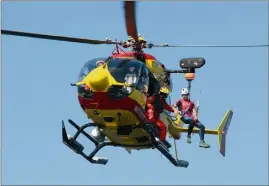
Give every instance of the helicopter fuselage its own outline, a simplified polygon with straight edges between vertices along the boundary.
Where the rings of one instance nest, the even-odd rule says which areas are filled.
[[[83,109],[89,119],[103,126],[102,130],[104,135],[108,137],[108,139],[116,143],[126,145],[137,145],[139,149],[148,147],[151,142],[149,133],[143,129],[138,127],[148,122],[145,110],[147,96],[143,92],[144,87],[148,85],[148,94],[154,94],[158,89],[158,82],[155,77],[160,77],[164,67],[160,62],[159,64],[154,57],[148,54],[129,52],[124,52],[126,53],[115,54],[109,59],[102,58],[106,61],[104,65],[97,67],[95,65],[96,61],[101,59],[93,59],[85,65],[80,74],[80,80],[90,88],[90,91],[84,91],[82,87],[78,87],[78,99],[82,109]],[[89,70],[85,74],[85,68]],[[169,120],[165,123],[169,126]],[[164,117],[169,117],[164,114]],[[140,57],[138,61],[137,56]]]

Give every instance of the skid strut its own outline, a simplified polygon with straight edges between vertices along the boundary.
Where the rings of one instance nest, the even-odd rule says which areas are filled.
[[[139,147],[156,148],[173,164],[178,167],[183,167],[187,168],[189,164],[188,161],[182,160],[176,160],[169,152],[169,151],[165,145],[157,138],[156,137],[154,132],[154,128],[149,124],[144,125],[143,128],[149,133],[151,137],[152,143],[151,145],[124,145],[118,144],[111,142],[100,142],[100,143],[97,141],[91,136],[86,132],[84,130],[89,127],[96,127],[96,126],[100,127],[100,125],[95,123],[89,123],[84,125],[80,127],[73,121],[69,119],[68,121],[71,125],[77,129],[77,131],[73,137],[68,136],[63,120],[62,123],[62,140],[65,145],[66,145],[76,153],[81,155],[90,162],[92,163],[105,165],[108,161],[109,160],[107,158],[99,157],[94,156],[98,153],[99,149],[100,151],[103,147],[107,146],[122,147],[126,148],[131,147]],[[83,152],[84,148],[84,146],[77,141],[76,140],[81,133],[91,141],[95,144],[95,149],[88,155],[87,155]]]
[[[151,136],[153,146],[157,148],[172,164],[178,167],[183,167],[187,168],[189,164],[189,162],[184,160],[178,160],[173,157],[162,141],[159,140],[154,134],[152,125],[148,124],[147,123],[145,129],[148,131]]]
[[[87,133],[83,130],[89,127],[96,126],[97,126],[97,124],[91,123],[86,124],[81,127],[79,127],[76,123],[71,120],[68,120],[70,124],[76,128],[77,130],[76,134],[72,137],[68,137],[68,135],[65,128],[64,122],[62,120],[62,139],[64,144],[65,144],[74,151],[78,154],[82,155],[82,156],[90,162],[93,163],[101,164],[105,165],[108,161],[108,159],[100,157],[94,157],[95,154],[107,144],[103,143],[100,144],[93,138]],[[95,144],[96,148],[95,149],[91,154],[87,156],[83,151],[84,150],[84,146],[78,142],[76,140],[81,133],[91,141]]]

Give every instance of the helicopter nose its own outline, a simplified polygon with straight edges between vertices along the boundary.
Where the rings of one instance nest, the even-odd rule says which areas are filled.
[[[108,76],[104,71],[103,73],[101,68],[93,70],[90,74],[89,82],[90,88],[93,90],[91,91],[98,92],[102,92],[106,91],[109,86],[109,80]]]

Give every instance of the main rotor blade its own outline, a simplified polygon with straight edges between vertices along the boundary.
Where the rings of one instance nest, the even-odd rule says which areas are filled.
[[[135,4],[136,6],[135,1],[125,1],[124,4],[125,18],[126,28],[128,36],[132,36],[135,41],[138,41],[137,27],[136,24],[136,15],[135,8],[136,10]]]
[[[225,47],[227,48],[236,47],[240,48],[238,47],[268,47],[269,45],[267,44],[250,45],[173,45],[163,44],[161,45],[150,45],[153,47]]]
[[[60,41],[73,42],[77,43],[94,44],[116,44],[116,42],[103,40],[94,40],[79,38],[68,37],[62,36],[50,35],[40,34],[24,32],[15,31],[7,30],[1,30],[1,33],[6,35],[10,35],[26,37],[37,38],[42,39],[55,40]]]

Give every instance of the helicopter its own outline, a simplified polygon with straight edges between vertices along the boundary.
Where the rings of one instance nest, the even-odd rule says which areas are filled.
[[[188,168],[189,162],[185,160],[180,160],[171,154],[168,146],[159,140],[159,130],[155,123],[149,123],[145,110],[147,97],[144,91],[145,86],[148,88],[147,95],[159,95],[160,88],[164,87],[169,90],[167,100],[171,106],[171,99],[170,95],[173,89],[173,85],[171,74],[176,73],[183,74],[188,83],[189,91],[191,88],[191,83],[195,78],[195,74],[197,70],[205,65],[205,59],[201,57],[187,58],[180,59],[179,66],[182,68],[178,70],[169,70],[152,55],[144,52],[143,49],[150,49],[154,47],[219,47],[221,46],[197,45],[182,45],[174,46],[166,44],[157,45],[147,42],[142,36],[137,33],[135,14],[135,1],[124,1],[125,22],[127,33],[129,37],[128,41],[96,40],[49,35],[7,30],[1,30],[1,34],[44,39],[54,40],[90,44],[100,44],[117,45],[110,56],[95,58],[85,63],[80,72],[77,83],[71,83],[71,86],[77,87],[77,97],[81,108],[91,122],[80,126],[70,119],[67,121],[78,131],[72,136],[67,133],[66,127],[64,121],[62,121],[62,140],[64,144],[83,157],[91,163],[104,165],[108,162],[107,158],[94,156],[105,146],[121,147],[126,149],[130,154],[132,150],[158,149],[174,166]],[[180,114],[173,116],[164,110],[160,115],[160,119],[165,123],[169,137],[179,141],[182,133],[186,133],[188,129],[184,127]],[[220,153],[225,156],[226,137],[233,115],[233,111],[228,109],[216,130],[205,129],[205,134],[218,135],[219,149]],[[76,139],[82,134],[95,145],[94,149],[88,156],[84,151],[84,146]],[[84,130],[90,127],[95,127],[90,135]],[[124,48],[131,48],[133,51],[124,51]],[[197,133],[200,131],[194,128],[193,133]],[[249,47],[247,46],[235,46],[238,47]],[[222,46],[225,47],[233,47],[231,46]],[[100,62],[101,65],[96,65]]]

